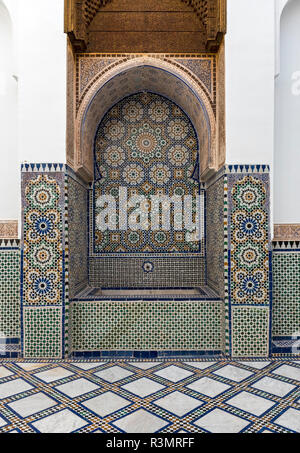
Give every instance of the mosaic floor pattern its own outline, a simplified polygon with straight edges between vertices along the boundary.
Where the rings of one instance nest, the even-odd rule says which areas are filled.
[[[13,361],[0,360],[0,433],[68,433],[73,432],[122,433],[200,433],[204,432],[219,433],[253,433],[264,432],[279,433],[300,432],[300,360],[212,361],[197,360],[191,361],[185,361],[97,361]]]

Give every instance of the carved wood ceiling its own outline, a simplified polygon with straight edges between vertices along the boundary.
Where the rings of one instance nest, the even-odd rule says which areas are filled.
[[[88,41],[89,27],[101,8],[117,0],[65,0],[65,31],[69,36],[75,50],[82,51],[86,49]],[[226,33],[226,0],[179,0],[184,4],[189,6],[195,13],[199,20],[199,29],[205,33],[206,37],[206,50],[211,51],[217,51],[223,35]],[[134,0],[131,0],[134,6]],[[148,0],[145,0],[146,5]]]

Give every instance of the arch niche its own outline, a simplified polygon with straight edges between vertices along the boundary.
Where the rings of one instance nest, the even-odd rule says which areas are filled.
[[[93,161],[93,148],[96,131],[99,124],[108,110],[123,98],[142,91],[148,91],[165,97],[179,106],[189,117],[196,131],[200,153],[200,177],[204,181],[223,164],[218,155],[216,120],[211,101],[201,84],[197,82],[182,69],[168,62],[147,56],[134,58],[118,65],[105,73],[96,77],[81,103],[76,119],[75,148],[75,157],[74,162],[75,170],[85,181],[92,181],[94,172]]]

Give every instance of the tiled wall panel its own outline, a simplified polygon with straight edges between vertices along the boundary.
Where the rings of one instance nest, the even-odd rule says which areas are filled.
[[[286,248],[284,244],[280,245],[275,243],[274,246],[272,263],[273,277],[273,293],[272,316],[272,337],[287,337],[300,336],[300,246],[294,247],[295,243],[290,243]]]
[[[0,357],[14,357],[18,354],[20,345],[20,259],[20,248],[18,240],[0,240]]]
[[[73,330],[73,351],[134,350],[187,350],[218,351],[222,349],[224,314],[224,306],[222,301],[187,301],[173,301],[169,302],[161,301],[92,301],[73,302],[71,306]]]
[[[231,311],[232,315],[232,357],[267,357],[269,353],[269,320],[270,316],[268,307],[257,307],[233,306]]]
[[[269,251],[269,167],[262,165],[232,165],[226,167],[226,173],[228,200],[228,281],[225,286],[225,293],[230,330],[229,354],[236,356],[265,356],[269,355],[270,303],[269,284],[270,280]]]
[[[65,207],[66,182],[65,177],[65,164],[23,164],[22,169],[22,213],[23,217],[22,240],[22,291],[21,306],[23,323],[22,328],[22,351],[25,358],[46,357],[60,358],[67,353],[67,341],[68,319],[68,297],[66,281],[66,274]]]
[[[89,263],[89,281],[91,286],[112,288],[116,287],[125,288],[168,288],[172,287],[179,288],[189,287],[193,288],[205,285],[205,259],[200,257],[176,258],[159,258],[151,256],[146,256],[143,258],[136,257],[94,258],[90,258]],[[150,263],[151,270],[149,273],[145,264]]]

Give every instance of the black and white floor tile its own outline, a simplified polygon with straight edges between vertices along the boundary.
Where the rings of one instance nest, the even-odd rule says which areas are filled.
[[[183,361],[84,361],[13,361],[1,360],[0,365],[0,433],[70,433],[74,432],[113,433],[177,433],[181,432],[194,433],[202,432],[217,433],[300,433],[300,360],[278,360],[226,361],[205,360]]]

